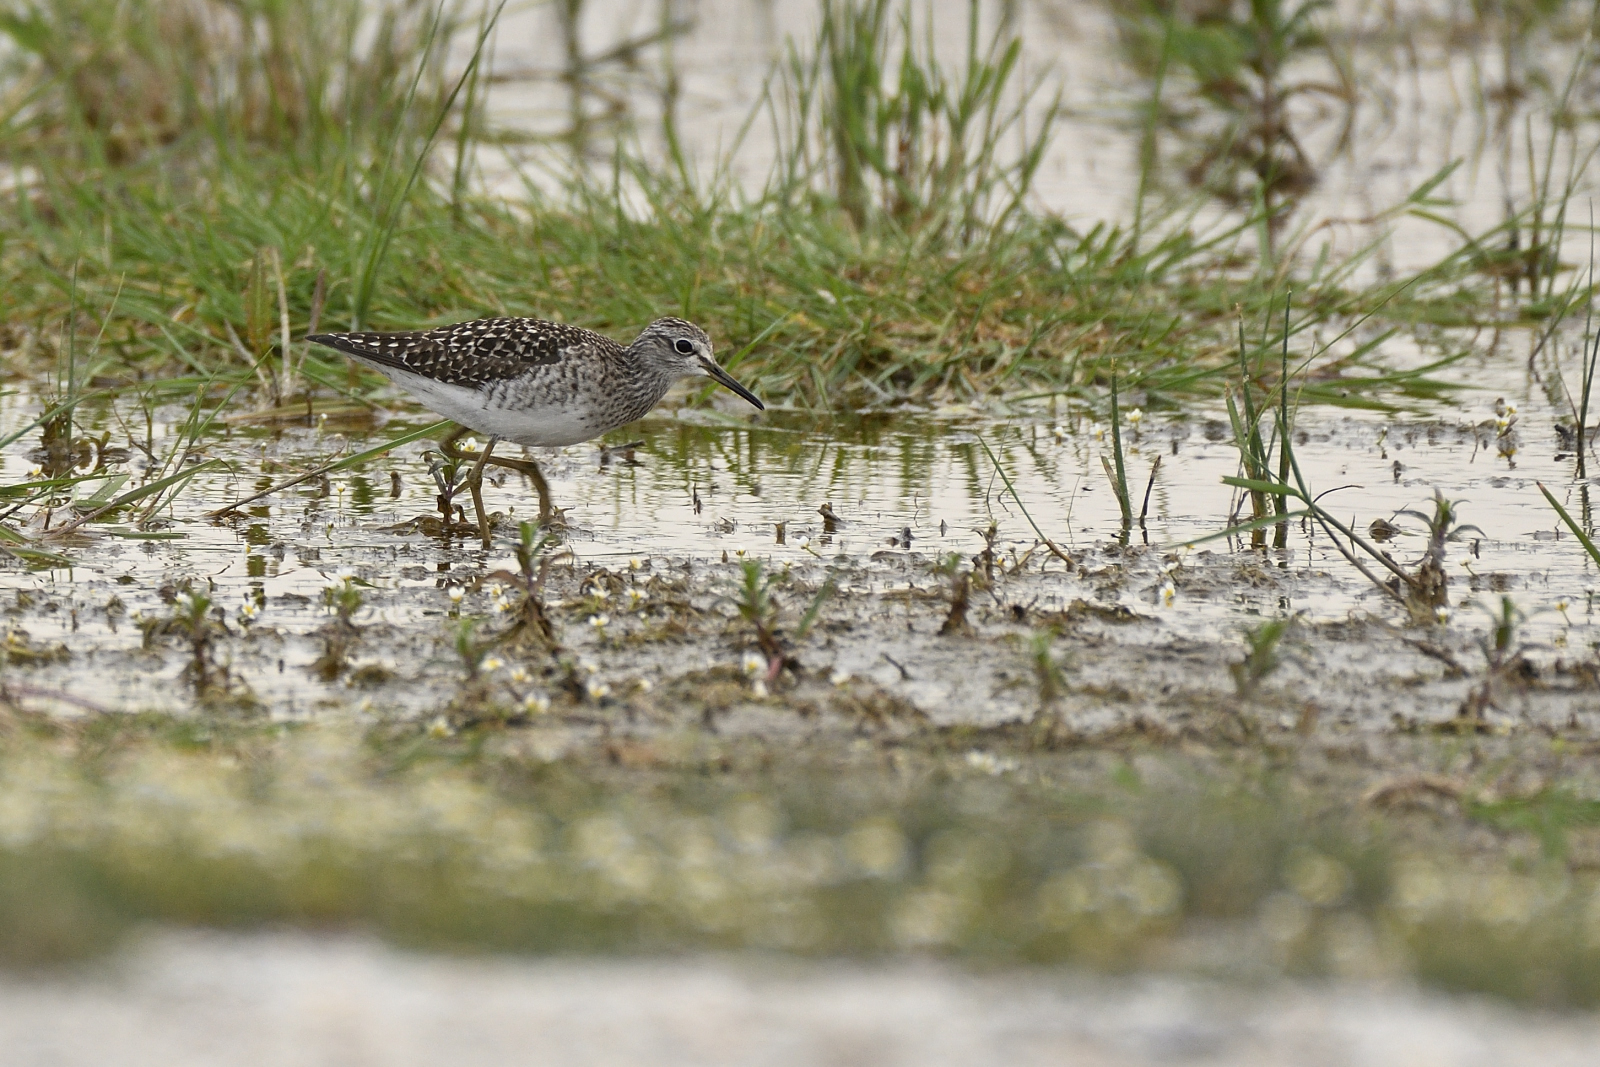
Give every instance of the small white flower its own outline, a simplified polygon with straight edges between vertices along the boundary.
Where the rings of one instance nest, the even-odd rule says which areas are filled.
[[[514,667],[510,675],[510,681],[516,684],[520,684],[528,682],[531,677],[528,671],[524,667]]]
[[[591,678],[586,686],[586,691],[591,700],[600,701],[611,693],[611,687],[597,678]]]
[[[254,601],[246,601],[239,610],[239,616],[242,622],[247,622],[252,621],[259,613],[259,607]]]
[[[551,706],[550,698],[542,694],[529,694],[522,702],[522,706],[525,712],[531,715],[542,715],[547,713]]]
[[[751,684],[751,691],[753,696],[757,699],[765,699],[768,695],[768,688],[765,681],[760,678],[756,678]]]
[[[830,673],[830,683],[836,687],[840,687],[851,681],[852,675],[848,672],[840,669],[836,669]]]
[[[644,561],[639,557],[634,556],[629,558],[629,569],[632,571],[639,571],[642,567]]]
[[[642,694],[651,692],[653,689],[653,683],[648,679],[642,678],[637,680],[635,686],[637,691]]]
[[[495,599],[492,603],[493,610],[498,613],[503,613],[511,611],[514,605],[508,598],[500,597]]]
[[[499,583],[492,583],[487,587],[487,591],[490,597],[496,599],[503,599],[505,592],[503,588]]]
[[[481,670],[485,672],[493,672],[501,669],[504,665],[504,661],[497,656],[489,655],[481,662]]]
[[[1517,405],[1511,401],[1504,402],[1504,411],[1507,416],[1511,416],[1517,414]]]
[[[1451,617],[1452,612],[1449,607],[1440,605],[1435,610],[1435,618],[1440,625],[1446,625]]]
[[[461,586],[452,586],[447,589],[447,594],[449,598],[454,605],[459,605],[462,601],[466,592]]]
[[[1556,602],[1555,607],[1558,612],[1565,613],[1569,607],[1569,602],[1565,597]]]
[[[966,763],[973,768],[995,776],[1018,770],[1021,765],[1018,759],[1007,757],[1000,757],[988,751],[975,749],[968,752],[965,758]]]
[[[742,669],[746,674],[754,675],[766,670],[768,666],[766,659],[758,653],[753,651],[746,651],[742,659]]]
[[[597,673],[599,668],[598,664],[593,660],[585,656],[578,661],[579,668],[589,675],[593,675]]]
[[[1161,586],[1160,595],[1163,602],[1169,605],[1175,600],[1176,590],[1174,583],[1169,580]]]
[[[454,731],[446,717],[439,715],[430,720],[427,729],[429,736],[438,739],[446,738],[452,735]]]
[[[1144,416],[1142,410],[1138,408],[1134,408],[1127,413],[1127,419],[1129,423],[1136,427],[1141,423]]]
[[[479,446],[475,437],[467,437],[459,444],[459,451],[475,453],[479,451]]]
[[[610,595],[609,591],[603,587],[597,585],[592,590],[590,594],[591,598],[599,603],[604,603],[609,599]]]
[[[650,598],[647,591],[637,588],[629,588],[628,593],[630,607],[636,610],[646,601]]]
[[[29,478],[37,478],[43,475],[43,469],[41,465],[35,465],[29,469],[28,474]]]
[[[746,554],[746,548],[742,546],[735,546],[734,550],[736,557],[743,558]]]
[[[597,631],[603,631],[610,621],[609,616],[602,614],[594,615],[589,618],[589,625]]]

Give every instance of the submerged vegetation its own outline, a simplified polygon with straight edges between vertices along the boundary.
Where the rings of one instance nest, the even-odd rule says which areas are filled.
[[[1600,568],[1585,482],[1597,339],[1570,340],[1594,284],[1561,259],[1582,171],[1586,56],[1548,94],[1570,174],[1528,144],[1530,200],[1474,233],[1447,215],[1452,160],[1368,223],[1410,218],[1444,227],[1454,248],[1426,269],[1391,272],[1381,242],[1338,253],[1300,206],[1361,100],[1333,5],[1315,2],[1118,5],[1144,146],[1131,223],[1083,223],[1042,207],[1035,186],[1064,111],[1006,21],[971,3],[951,62],[920,8],[884,0],[826,0],[813,33],[779,53],[754,114],[776,146],[765,182],[743,183],[678,140],[675,76],[664,77],[660,159],[605,99],[604,73],[686,32],[665,6],[659,30],[601,57],[583,54],[577,0],[561,4],[571,128],[544,141],[495,125],[490,54],[505,4],[360,0],[41,1],[2,9],[0,327],[8,389],[0,515],[6,630],[0,652],[0,963],[34,963],[98,951],[139,922],[362,924],[409,943],[514,950],[742,947],[1181,967],[1226,956],[1245,974],[1397,975],[1568,1006],[1600,1003],[1593,697],[1600,675],[1574,590],[1558,594],[1562,627],[1529,634],[1542,586],[1478,563],[1484,502],[1416,483],[1386,511],[1315,463],[1320,406],[1414,411],[1461,388],[1458,361],[1505,359],[1506,337],[1526,337],[1576,470],[1578,502],[1544,489],[1553,514]],[[523,520],[494,479],[470,526],[459,496],[472,453],[420,451],[447,423],[384,427],[384,384],[300,340],[321,326],[403,329],[490,314],[553,316],[621,335],[664,313],[695,319],[775,409],[758,427],[701,411],[644,449],[710,541],[680,553],[642,526],[617,559],[579,516],[565,532]],[[1206,526],[1163,546],[1155,531],[1191,431],[1225,458]],[[1503,398],[1485,424],[1441,428],[1463,460],[1515,471],[1519,413]],[[975,510],[948,525],[924,494],[933,439],[957,459]],[[158,676],[162,705],[133,712],[75,690],[83,676]],[[829,478],[855,461],[897,471],[910,508],[884,515],[858,478]],[[581,469],[626,497],[640,442],[618,443]],[[1488,4],[1507,43],[1540,33],[1542,4]],[[1379,452],[1397,487],[1405,466],[1366,424],[1337,438],[1347,453]],[[754,521],[718,511],[772,498],[780,470],[806,493]],[[520,190],[493,194],[484,172],[510,147]],[[1062,508],[1027,493],[1024,465],[1064,485]],[[1209,632],[1183,614],[1207,599],[1236,614]],[[883,426],[920,417],[934,430],[893,442]]]

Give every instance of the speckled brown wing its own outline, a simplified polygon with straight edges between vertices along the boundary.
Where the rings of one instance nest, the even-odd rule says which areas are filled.
[[[334,349],[375,366],[398,368],[445,384],[474,387],[517,378],[537,366],[554,364],[579,352],[621,352],[623,347],[612,339],[580,327],[528,318],[486,318],[423,331],[391,333],[352,333],[308,335],[306,340]]]

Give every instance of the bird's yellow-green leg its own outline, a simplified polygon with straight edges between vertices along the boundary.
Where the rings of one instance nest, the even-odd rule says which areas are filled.
[[[540,514],[539,521],[541,525],[550,525],[557,515],[551,501],[549,488],[536,462],[529,460],[517,460],[498,458],[491,461],[497,465],[527,475],[533,483],[538,495],[540,504]]]
[[[461,426],[454,429],[450,436],[438,444],[438,450],[452,459],[477,459],[526,475],[539,495],[539,525],[548,525],[555,517],[555,507],[550,504],[550,488],[537,464],[529,459],[512,459],[490,458],[486,449],[482,457],[459,450],[455,445],[467,432],[467,427]],[[474,490],[474,504],[477,504],[477,490]]]

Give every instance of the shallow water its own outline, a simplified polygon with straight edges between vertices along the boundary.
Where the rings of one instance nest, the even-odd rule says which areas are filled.
[[[711,409],[666,406],[605,442],[537,454],[570,524],[559,566],[580,591],[593,573],[683,575],[701,610],[728,610],[740,561],[759,558],[770,575],[790,570],[814,584],[836,571],[839,607],[947,597],[934,565],[952,554],[977,567],[992,523],[1000,568],[1023,584],[1005,595],[1024,608],[1017,621],[1063,613],[1078,599],[1128,609],[1159,624],[1146,640],[1223,642],[1257,618],[1297,614],[1306,623],[1334,622],[1356,614],[1399,619],[1394,604],[1307,528],[1293,527],[1285,552],[1248,550],[1236,540],[1216,539],[1238,502],[1220,478],[1237,472],[1237,452],[1221,412],[1129,414],[1127,466],[1137,505],[1157,457],[1146,523],[1120,544],[1118,510],[1101,463],[1110,451],[1108,428],[1076,409],[1042,403],[819,416],[776,410],[760,417],[721,399]],[[420,411],[396,396],[394,418],[380,411],[267,429],[244,421],[206,436],[188,458],[219,461],[142,528],[95,522],[57,543],[74,565],[33,569],[10,560],[0,580],[13,596],[10,625],[40,672],[83,697],[84,670],[49,658],[58,645],[94,664],[93,698],[114,708],[168,707],[186,663],[173,649],[145,651],[140,621],[169,617],[178,586],[198,580],[239,632],[275,635],[234,652],[232,668],[274,715],[297,716],[373,705],[344,680],[321,681],[308,669],[321,653],[317,635],[331,618],[322,596],[342,572],[365,582],[356,622],[435,642],[458,614],[492,616],[478,581],[494,570],[515,570],[513,526],[500,527],[494,549],[422,533],[415,520],[436,514],[427,440],[267,498],[215,522],[207,514],[257,489],[428,423]],[[1449,551],[1455,639],[1487,631],[1489,610],[1506,594],[1527,617],[1520,636],[1541,656],[1579,656],[1594,640],[1595,569],[1537,491],[1541,479],[1583,512],[1571,455],[1559,453],[1544,392],[1527,384],[1506,398],[1519,407],[1510,435],[1498,436],[1492,395],[1470,388],[1428,413],[1301,411],[1295,448],[1306,477],[1358,529],[1391,518],[1405,531],[1388,547],[1408,567],[1423,554],[1425,526],[1399,511],[1430,508],[1434,490],[1460,503],[1461,521],[1477,526]],[[871,639],[825,653],[835,673],[863,674],[903,690],[924,712],[953,721],[1027,717],[1028,702],[976,696],[953,681],[917,685],[878,658],[881,650],[897,666],[935,648],[867,609]],[[669,652],[609,647],[608,677],[662,681],[685,667]],[[130,401],[80,412],[81,432],[119,439],[143,418]],[[536,515],[536,498],[519,474],[489,485],[485,503],[513,519]],[[424,713],[450,690],[443,680],[379,697],[397,712]],[[0,399],[0,435],[24,426],[41,411],[36,395],[22,391]],[[710,635],[688,658],[702,667],[738,663],[742,638]],[[157,457],[172,453],[186,409],[158,408],[148,445]],[[37,462],[37,430],[11,444],[0,469],[16,480]],[[1074,575],[1040,546],[1029,520],[1081,564]],[[571,599],[575,622],[625,606]],[[408,666],[403,642],[378,656],[386,671]],[[60,504],[29,529],[36,535],[74,513]],[[141,476],[136,448],[115,470]],[[1460,366],[1461,378],[1494,380],[1479,367]],[[101,483],[91,479],[75,490],[81,501]]]

